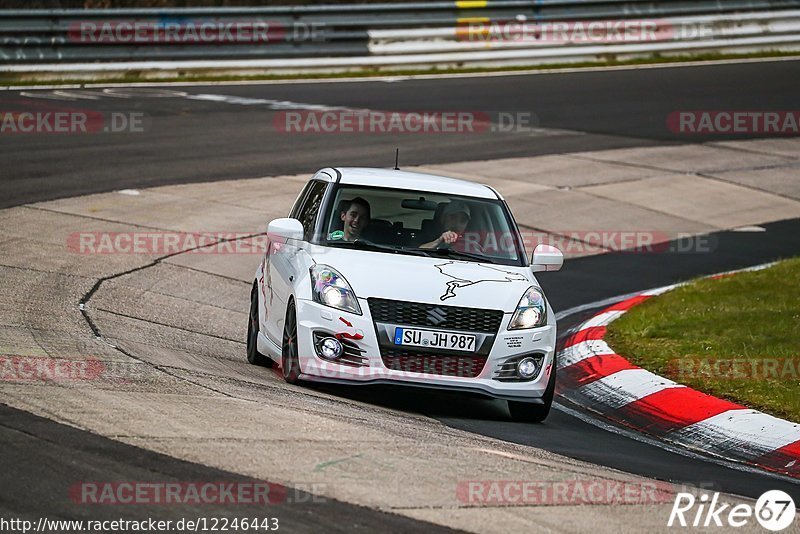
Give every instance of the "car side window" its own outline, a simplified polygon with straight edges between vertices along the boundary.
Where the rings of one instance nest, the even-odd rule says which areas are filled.
[[[297,197],[287,217],[294,218],[298,218],[298,214],[303,204],[305,199],[308,195],[309,191],[315,182],[313,180],[308,182],[307,182]]]
[[[296,218],[302,223],[304,230],[304,240],[309,241],[312,239],[316,218],[323,200],[325,191],[328,184],[322,181],[314,181],[311,184],[306,195],[297,211]]]

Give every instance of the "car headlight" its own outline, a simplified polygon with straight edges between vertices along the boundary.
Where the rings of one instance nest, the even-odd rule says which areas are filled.
[[[326,265],[314,265],[310,270],[312,288],[313,300],[323,305],[361,315],[362,313],[354,292],[344,277],[337,271],[331,267]]]
[[[535,287],[530,287],[521,298],[508,326],[509,330],[527,329],[544,326],[547,322],[547,310],[545,298],[541,290]]]

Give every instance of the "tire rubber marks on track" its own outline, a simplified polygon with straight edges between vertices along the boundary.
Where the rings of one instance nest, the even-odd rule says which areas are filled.
[[[217,102],[234,105],[252,105],[265,106],[274,110],[299,109],[313,111],[351,110],[354,108],[304,103],[282,100],[240,97],[232,95],[212,94],[192,94],[181,91],[165,89],[131,88],[106,88],[101,91],[83,90],[22,91],[19,95],[30,98],[67,101],[88,100],[98,100],[104,97],[125,99],[138,98],[182,98],[187,100]]]
[[[186,97],[187,93],[179,91],[156,89],[132,88],[107,88],[100,91],[80,89],[76,90],[21,91],[19,95],[30,98],[67,101],[88,100],[99,100],[104,97],[125,99],[141,97],[150,98]]]
[[[288,101],[256,98],[250,98],[226,95],[210,94],[189,94],[185,98],[191,100],[218,102],[237,105],[262,105],[274,110],[303,109],[301,110],[318,111],[349,110],[362,111],[357,109],[338,106],[330,106],[318,104],[311,104]]]
[[[298,110],[324,112],[329,111],[344,111],[369,113],[377,111],[369,109],[306,103],[283,100],[244,97],[232,95],[202,93],[194,94],[168,89],[134,88],[114,87],[97,91],[81,89],[75,90],[22,91],[19,95],[30,98],[67,101],[72,102],[79,100],[99,100],[104,97],[125,99],[136,98],[182,98],[187,100],[213,102],[235,105],[254,106],[264,106],[272,110]],[[586,134],[578,131],[536,127],[538,128],[528,128],[523,132],[531,137],[544,137]]]

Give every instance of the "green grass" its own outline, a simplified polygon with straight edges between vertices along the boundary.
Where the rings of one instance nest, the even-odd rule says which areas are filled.
[[[676,289],[639,305],[610,325],[607,340],[613,349],[637,365],[704,392],[795,421],[800,421],[800,258],[784,261],[766,270],[742,273],[719,279],[704,279]],[[733,359],[740,361],[732,368],[728,361]]]
[[[448,74],[491,73],[604,67],[671,64],[690,62],[769,58],[800,57],[797,52],[764,51],[750,54],[707,54],[672,56],[667,57],[656,55],[650,57],[626,60],[607,59],[603,61],[525,66],[495,67],[480,67],[445,69],[434,68],[397,70],[385,69],[365,69],[351,72],[329,73],[324,72],[285,74],[227,75],[217,72],[187,72],[175,77],[161,77],[151,72],[145,71],[130,72],[119,75],[100,76],[96,78],[65,77],[59,78],[51,73],[17,73],[0,75],[0,85],[13,86],[55,85],[66,84],[72,85],[150,82],[154,83],[185,82],[261,81],[280,80],[304,80],[350,78],[366,78],[384,76],[433,75]]]

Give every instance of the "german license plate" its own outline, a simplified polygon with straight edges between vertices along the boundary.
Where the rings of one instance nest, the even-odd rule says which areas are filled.
[[[395,328],[394,345],[415,346],[430,348],[454,350],[476,352],[476,336],[467,334],[459,334],[448,332],[403,328]]]

